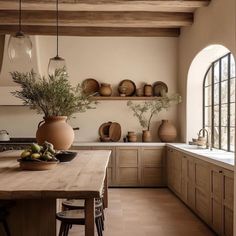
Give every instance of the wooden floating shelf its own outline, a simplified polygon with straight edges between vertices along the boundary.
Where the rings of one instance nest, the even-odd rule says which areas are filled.
[[[111,96],[107,97],[103,96],[95,96],[91,98],[94,100],[103,100],[107,101],[112,100],[153,100],[158,98],[160,97],[155,97],[153,96],[149,97],[141,96],[143,97],[133,96],[128,97],[130,96],[121,97],[123,96]]]

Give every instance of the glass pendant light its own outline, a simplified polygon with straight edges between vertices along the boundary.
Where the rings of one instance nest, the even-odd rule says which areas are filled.
[[[64,59],[58,55],[59,47],[58,37],[59,33],[59,28],[58,24],[59,18],[58,1],[58,0],[56,2],[56,31],[57,43],[57,47],[56,51],[57,53],[55,57],[51,58],[50,57],[48,68],[48,74],[50,75],[54,75],[56,70],[66,68],[66,66],[65,59]]]
[[[31,60],[32,56],[32,43],[29,36],[24,34],[22,31],[21,22],[21,0],[19,0],[19,27],[18,32],[17,32],[13,35],[10,36],[8,43],[8,55],[11,61],[14,61],[20,59],[26,58],[30,60]]]

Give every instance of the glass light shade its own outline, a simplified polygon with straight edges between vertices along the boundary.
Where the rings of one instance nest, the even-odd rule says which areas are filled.
[[[11,35],[9,39],[8,46],[8,54],[11,61],[26,58],[29,60],[31,60],[32,56],[32,43],[30,37],[22,32],[18,32],[14,35]]]
[[[59,69],[64,69],[62,68],[66,69],[66,64],[65,59],[62,58],[58,56],[56,56],[52,58],[49,61],[48,70],[48,74],[50,75],[54,75],[56,70]]]

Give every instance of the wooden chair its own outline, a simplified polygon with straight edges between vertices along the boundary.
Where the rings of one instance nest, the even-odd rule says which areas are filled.
[[[63,209],[68,210],[77,210],[81,209],[84,210],[85,208],[85,200],[83,199],[69,199],[64,201],[63,200],[62,205]],[[102,228],[104,231],[104,222],[105,218],[104,213],[103,201],[102,198],[97,198],[99,199],[95,199],[95,209],[99,210],[101,212],[102,216]]]
[[[68,236],[69,231],[72,226],[75,225],[85,225],[85,215],[84,210],[78,209],[80,210],[68,210],[60,212],[56,214],[56,218],[61,221],[60,231],[59,232],[59,236]],[[95,222],[97,230],[98,236],[103,236],[102,225],[102,212],[97,209],[95,209]]]

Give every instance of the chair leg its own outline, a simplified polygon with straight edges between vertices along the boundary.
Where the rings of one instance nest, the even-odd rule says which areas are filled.
[[[70,224],[66,224],[65,231],[65,236],[68,236],[70,227]]]
[[[100,219],[101,221],[101,218],[97,218],[95,221],[97,230],[98,236],[103,236],[101,223]]]
[[[65,224],[62,222],[61,222],[59,234],[59,236],[64,236]]]
[[[2,221],[3,226],[7,236],[10,236],[11,235],[10,232],[7,222],[4,218]]]

